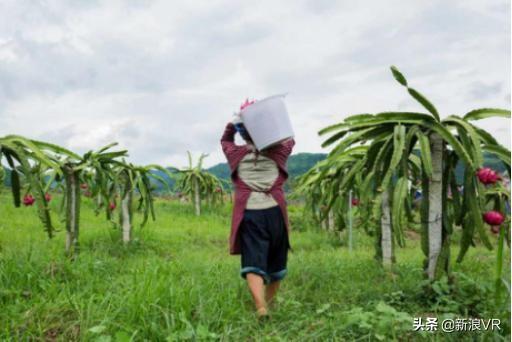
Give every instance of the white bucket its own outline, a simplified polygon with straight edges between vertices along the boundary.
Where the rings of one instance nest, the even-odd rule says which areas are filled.
[[[257,101],[240,112],[241,118],[257,149],[261,150],[293,136],[294,134],[291,123],[284,100],[285,94],[279,94]]]

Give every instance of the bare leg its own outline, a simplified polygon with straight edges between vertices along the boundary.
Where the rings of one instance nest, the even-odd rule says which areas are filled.
[[[267,315],[267,310],[265,298],[265,290],[263,278],[259,275],[252,273],[247,273],[246,276],[247,283],[254,301],[258,316],[262,316]]]
[[[266,296],[266,302],[270,304],[271,303],[272,303],[275,296],[280,286],[280,281],[275,281],[267,285],[266,289],[266,293],[265,298]]]

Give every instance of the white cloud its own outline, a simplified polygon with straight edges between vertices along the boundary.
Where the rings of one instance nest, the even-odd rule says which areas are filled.
[[[58,143],[81,152],[115,141],[128,150],[135,163],[186,164],[186,151],[210,153],[207,166],[224,160],[218,143],[224,124],[245,97],[260,98],[276,93],[288,92],[288,104],[297,135],[296,151],[321,151],[317,130],[352,113],[418,109],[417,105],[391,77],[388,67],[392,64],[399,66],[413,85],[431,99],[443,114],[462,113],[477,107],[510,107],[510,5],[508,1],[401,1],[363,2],[326,0],[240,2],[223,0],[193,2],[163,1],[83,1],[67,2],[55,1],[8,1],[0,3],[0,134],[17,133]],[[510,146],[510,129],[504,129],[504,120],[488,120],[479,124],[488,129],[504,144]]]

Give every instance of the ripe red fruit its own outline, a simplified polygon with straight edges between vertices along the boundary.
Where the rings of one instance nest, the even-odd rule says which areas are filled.
[[[358,198],[352,198],[351,202],[352,206],[358,206],[360,202]]]
[[[112,201],[109,205],[109,209],[112,210],[114,210],[116,208],[116,204],[113,202]]]
[[[52,198],[52,196],[48,193],[46,193],[45,196],[45,200],[48,202],[50,202]]]
[[[492,226],[498,226],[502,224],[504,220],[504,217],[500,212],[496,211],[487,211],[483,216],[484,221],[488,224]]]
[[[28,194],[24,196],[23,200],[23,204],[26,206],[32,206],[35,201],[35,199],[32,195]]]
[[[88,189],[88,184],[86,183],[82,183],[81,185],[80,183],[80,188],[84,190]]]
[[[491,184],[495,184],[500,178],[498,174],[493,170],[489,168],[482,168],[477,171],[477,176],[479,179],[479,181],[486,185]]]
[[[222,191],[221,188],[216,188],[215,191],[216,193],[220,193]]]

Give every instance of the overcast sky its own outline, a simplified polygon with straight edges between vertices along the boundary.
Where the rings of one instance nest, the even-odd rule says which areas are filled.
[[[353,113],[421,109],[392,78],[388,67],[393,64],[400,68],[413,86],[429,98],[443,115],[461,114],[478,107],[510,107],[510,2],[497,0],[463,1],[349,1],[321,0],[297,1],[91,1],[36,1],[2,0],[0,4],[0,135],[18,134],[59,144],[79,152],[97,148],[113,141],[128,149],[133,162],[180,166],[186,165],[186,151],[210,153],[205,163],[208,167],[224,160],[219,143],[225,124],[246,97],[259,99],[274,94],[288,92],[287,103],[296,134],[296,151],[323,151],[316,131]],[[480,123],[505,144],[510,147],[510,125],[505,118]]]

